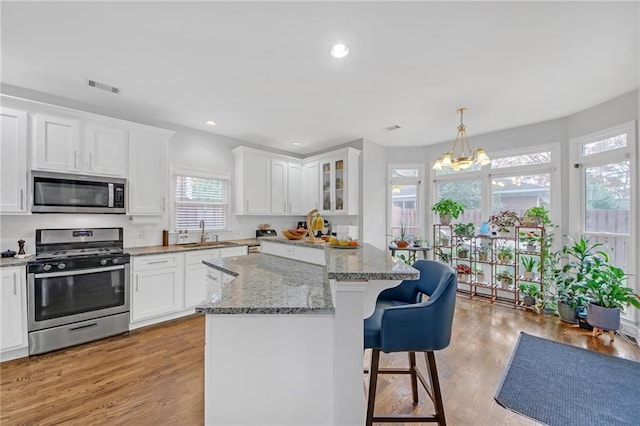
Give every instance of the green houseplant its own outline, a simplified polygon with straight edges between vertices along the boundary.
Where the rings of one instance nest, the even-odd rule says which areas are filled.
[[[548,214],[549,214],[545,207],[541,206],[536,206],[528,209],[524,212],[523,216],[520,221],[523,226],[532,226],[547,225],[551,224]]]
[[[601,242],[592,243],[588,240],[583,238],[576,240],[569,237],[572,244],[563,246],[562,253],[568,257],[568,261],[559,272],[557,285],[561,290],[573,295],[575,299],[579,301],[581,297],[587,300],[587,322],[594,327],[601,329],[613,331],[618,330],[620,323],[620,310],[630,305],[640,309],[640,301],[631,289],[625,285],[626,276],[622,269],[609,263],[609,256]]]
[[[449,199],[442,199],[432,206],[431,210],[436,212],[439,215],[441,224],[448,225],[452,219],[458,219],[459,215],[463,213],[466,208],[465,204]]]
[[[534,278],[533,274],[533,270],[538,263],[537,259],[532,256],[522,256],[521,260],[521,264],[522,264],[525,270],[523,276],[524,274],[524,279],[529,280],[533,279]]]
[[[508,271],[504,270],[496,274],[496,279],[500,281],[503,289],[508,289],[509,287],[513,282],[513,274]]]
[[[507,244],[507,241],[499,241],[497,245],[497,249],[496,256],[500,263],[511,263],[514,256],[514,252],[512,248]]]
[[[519,220],[519,218],[516,212],[508,210],[504,210],[490,217],[488,222],[495,228],[498,233],[509,233]]]
[[[536,299],[541,296],[540,290],[536,284],[526,284],[524,283],[519,285],[519,292],[523,297],[523,305],[532,307],[532,306],[536,305]]]
[[[459,238],[457,242],[457,253],[458,257],[463,258],[469,258],[469,247],[464,243],[475,236],[475,227],[473,223],[458,223],[453,226],[453,231],[455,235]]]

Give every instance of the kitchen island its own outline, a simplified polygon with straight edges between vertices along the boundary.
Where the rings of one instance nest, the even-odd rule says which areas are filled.
[[[198,306],[195,311],[206,315],[205,380],[205,424],[273,424],[362,425],[364,421],[364,402],[362,367],[363,343],[362,320],[373,312],[376,297],[383,289],[396,286],[402,279],[417,279],[420,272],[390,257],[387,252],[366,244],[354,249],[339,249],[297,241],[271,238],[261,241],[263,253],[202,262],[209,267],[210,300]]]

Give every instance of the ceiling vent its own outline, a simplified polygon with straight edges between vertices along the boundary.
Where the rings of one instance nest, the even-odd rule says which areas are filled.
[[[390,126],[382,128],[383,131],[389,132],[397,130],[401,128],[402,127],[396,124],[395,124]]]
[[[120,92],[119,88],[102,83],[92,80],[88,80],[88,86],[92,87],[109,92],[114,94],[118,94]]]

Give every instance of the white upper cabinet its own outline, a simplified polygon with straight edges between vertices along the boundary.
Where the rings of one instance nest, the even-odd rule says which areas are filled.
[[[302,214],[302,209],[301,192],[302,186],[301,182],[302,174],[302,167],[300,163],[286,160],[275,159],[271,161],[271,213],[288,215],[291,214]]]
[[[168,166],[167,159],[168,141],[174,132],[164,131],[149,131],[136,129],[129,132],[129,186],[128,215],[163,215],[167,208]]]
[[[278,160],[271,160],[271,213],[276,214],[287,214],[289,209],[288,202],[288,167],[286,161]]]
[[[307,212],[313,209],[318,209],[319,207],[320,192],[319,175],[319,163],[315,160],[310,162],[305,162],[302,168],[302,210]]]
[[[358,214],[359,193],[359,161],[360,151],[353,148],[346,148],[334,152],[328,153],[318,158],[320,169],[321,213],[332,215],[340,214],[349,215],[354,215]]]
[[[126,177],[128,169],[127,154],[127,128],[114,125],[110,125],[77,118],[40,114],[36,114],[34,120],[34,168],[40,170],[62,171],[67,172]]]
[[[34,118],[34,156],[35,160],[34,164],[34,168],[44,170],[67,171],[80,171],[79,144],[80,121],[76,119],[42,114],[36,114]]]
[[[0,170],[0,213],[26,213],[28,209],[27,160],[27,112],[4,108],[0,111],[0,128],[1,132],[0,147],[0,156],[2,163]]]
[[[235,160],[234,174],[235,176],[235,196],[236,214],[243,214],[247,215],[254,214],[262,215],[271,213],[271,158],[264,153],[241,147],[233,149]]]
[[[92,173],[107,175],[122,176],[127,176],[128,166],[128,137],[127,133],[124,129],[95,123],[87,123],[85,127],[85,132],[83,160],[84,161],[83,168]]]
[[[300,214],[306,214],[308,210],[303,209],[302,187],[302,163],[290,161],[287,163],[288,177],[288,213],[293,215]]]

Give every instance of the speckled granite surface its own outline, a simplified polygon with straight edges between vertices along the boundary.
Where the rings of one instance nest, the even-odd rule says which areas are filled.
[[[132,256],[140,256],[161,254],[170,253],[192,251],[216,249],[217,248],[236,247],[249,244],[242,243],[239,241],[249,241],[247,240],[233,240],[234,246],[190,246],[180,245],[158,246],[151,246],[139,247],[125,248],[124,251]],[[254,239],[250,241],[256,242],[257,240]]]
[[[419,271],[391,256],[388,251],[381,250],[369,244],[365,244],[360,247],[355,249],[340,249],[329,246],[325,247],[327,263],[326,266],[328,278],[345,281],[364,280],[402,280],[406,279],[411,280],[419,278]]]
[[[323,241],[318,238],[316,240],[321,242],[315,244],[306,242],[308,237],[304,237],[303,239],[299,240],[290,240],[283,237],[277,236],[275,237],[259,237],[257,241],[272,241],[278,243],[293,245],[310,247],[314,248],[323,249],[328,246],[326,242]]]
[[[196,313],[209,314],[330,314],[334,312],[329,282],[325,275],[325,268],[310,264],[263,254],[254,254],[233,258],[216,259],[202,262],[208,265],[231,275],[237,275],[231,282],[221,285],[219,292],[220,299],[216,302],[203,304],[196,307]]]
[[[326,267],[319,266],[266,254],[256,254],[234,258],[218,259],[203,262],[210,267],[236,277],[231,282],[222,285],[220,301],[201,305],[196,308],[196,312],[204,314],[290,314],[310,312],[333,312],[333,308],[329,283],[330,278],[344,281],[367,280],[398,280],[419,278],[419,271],[391,257],[388,252],[367,244],[355,249],[338,249],[320,245],[325,252],[327,263]],[[286,244],[302,245],[288,240],[282,240]]]
[[[0,268],[5,267],[9,267],[22,266],[26,265],[27,262],[35,258],[35,255],[28,255],[27,257],[21,258],[12,257],[10,258],[0,258]]]

